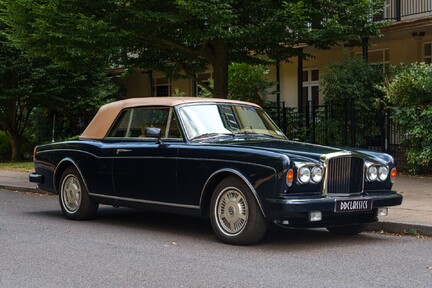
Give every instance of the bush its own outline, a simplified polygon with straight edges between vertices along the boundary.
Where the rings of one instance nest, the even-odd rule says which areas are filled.
[[[374,122],[378,117],[381,111],[378,105],[374,105],[383,97],[383,93],[376,86],[382,84],[384,77],[380,66],[371,65],[359,58],[352,59],[346,59],[341,63],[331,63],[324,74],[322,82],[323,91],[325,96],[324,100],[328,110],[328,117],[325,121],[324,117],[319,125],[325,127],[328,134],[327,138],[331,140],[328,144],[339,145],[347,145],[343,141],[343,129],[353,129],[356,135],[355,142],[350,144],[357,146],[362,146],[366,144],[368,140],[372,139],[380,134],[379,125],[375,125]]]
[[[395,74],[392,78],[387,80],[381,88],[385,95],[385,99],[394,111],[393,119],[401,128],[403,132],[402,137],[402,143],[407,149],[407,162],[410,164],[412,172],[419,172],[420,169],[431,168],[432,164],[432,66],[424,63],[414,63],[410,65],[402,65],[397,69]]]

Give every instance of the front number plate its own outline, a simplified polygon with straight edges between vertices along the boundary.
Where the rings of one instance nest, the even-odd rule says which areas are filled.
[[[336,200],[335,205],[335,212],[341,213],[344,212],[355,212],[368,211],[372,210],[372,199],[363,199],[359,200]]]

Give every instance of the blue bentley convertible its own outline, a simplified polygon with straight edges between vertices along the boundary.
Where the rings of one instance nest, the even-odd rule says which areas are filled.
[[[38,183],[40,189],[59,194],[60,207],[67,218],[75,220],[88,219],[94,217],[100,204],[138,208],[154,207],[163,211],[193,215],[210,218],[213,229],[218,238],[225,243],[244,245],[257,242],[265,235],[269,221],[288,227],[325,227],[331,232],[341,234],[358,234],[366,229],[367,224],[378,220],[377,216],[387,214],[387,207],[401,204],[402,196],[391,189],[396,176],[395,162],[390,155],[362,150],[334,148],[290,141],[259,106],[245,102],[208,98],[169,97],[165,98],[150,97],[122,100],[102,106],[91,122],[78,140],[40,145],[35,148],[34,158],[35,172],[30,175],[30,181]]]

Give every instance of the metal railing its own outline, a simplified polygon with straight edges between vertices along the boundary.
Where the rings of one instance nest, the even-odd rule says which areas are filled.
[[[432,0],[389,0],[385,2],[382,12],[374,17],[374,21],[388,20],[401,21],[408,17],[412,18],[411,16],[419,15],[424,14],[424,16],[430,16],[432,11]]]
[[[384,110],[377,114],[374,118],[369,119],[370,126],[360,129],[358,121],[359,115],[351,104],[344,105],[343,108],[333,109],[338,107],[320,105],[322,106],[307,105],[303,111],[299,111],[297,108],[285,107],[285,103],[282,101],[280,107],[267,105],[265,108],[266,112],[271,116],[289,139],[302,141],[324,145],[362,147],[370,150],[386,152],[392,155],[396,160],[399,165],[406,166],[406,148],[401,144],[402,140],[405,136],[397,125],[393,123],[390,110]],[[364,134],[364,129],[371,131],[372,127],[377,132]]]

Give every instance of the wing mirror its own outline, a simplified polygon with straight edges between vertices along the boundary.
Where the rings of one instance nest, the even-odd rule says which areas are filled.
[[[162,143],[161,138],[161,130],[160,128],[150,127],[146,127],[145,130],[145,134],[144,132],[145,137],[153,138],[157,138],[157,144],[161,144]]]

